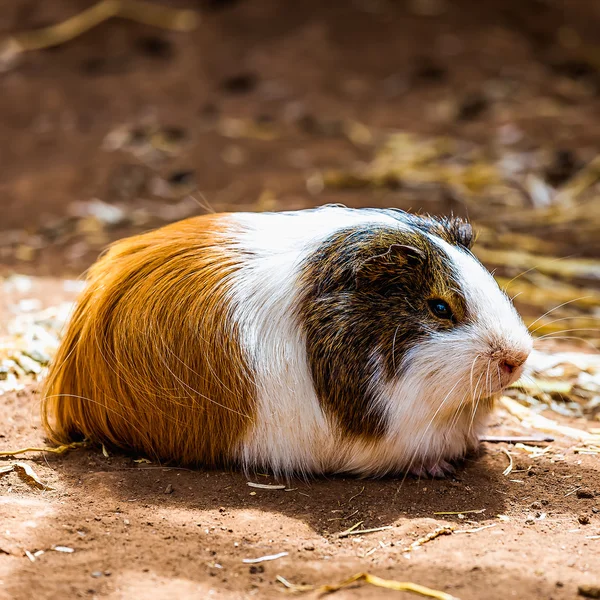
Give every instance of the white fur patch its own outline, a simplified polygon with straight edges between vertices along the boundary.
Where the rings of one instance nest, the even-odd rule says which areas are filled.
[[[335,231],[354,225],[369,223],[403,227],[397,220],[380,212],[356,211],[340,207],[328,206],[316,210],[267,214],[247,213],[235,215],[234,221],[244,229],[238,238],[240,249],[249,253],[246,263],[237,274],[233,300],[234,317],[240,326],[241,343],[255,372],[258,395],[258,413],[256,424],[240,450],[240,458],[247,467],[265,466],[277,473],[314,473],[330,469],[338,435],[335,425],[329,422],[322,410],[314,390],[307,358],[306,346],[299,325],[294,317],[294,310],[298,297],[298,280],[301,262]]]

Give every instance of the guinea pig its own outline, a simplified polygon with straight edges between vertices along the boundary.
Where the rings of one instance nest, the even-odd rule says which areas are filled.
[[[118,242],[89,270],[87,286],[77,304],[47,378],[42,411],[51,440],[60,444],[81,438],[143,454],[153,459],[187,465],[238,466],[247,470],[266,470],[281,476],[347,472],[363,476],[404,473],[440,477],[454,470],[453,464],[476,447],[496,394],[519,378],[533,341],[508,297],[470,251],[474,236],[469,224],[459,219],[419,216],[393,209],[348,209],[337,205],[293,212],[215,214],[193,218]]]

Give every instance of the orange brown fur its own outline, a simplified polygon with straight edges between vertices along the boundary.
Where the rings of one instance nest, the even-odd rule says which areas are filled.
[[[232,284],[231,277],[239,269],[241,257],[222,240],[230,239],[232,229],[225,216],[210,215],[185,221],[117,243],[90,269],[87,287],[79,301],[46,383],[43,406],[43,419],[53,441],[61,443],[83,437],[91,440],[140,452],[161,460],[176,460],[180,463],[214,465],[232,458],[255,414],[255,389],[250,370],[238,342],[238,332],[230,317],[228,295]]]

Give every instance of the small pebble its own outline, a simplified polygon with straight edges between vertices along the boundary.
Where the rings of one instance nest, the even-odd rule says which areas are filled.
[[[169,494],[173,493],[174,490],[172,485],[170,484],[168,484],[164,491],[165,494]]]
[[[468,121],[473,120],[482,115],[489,106],[489,102],[482,94],[474,93],[464,98],[458,107],[457,120],[462,121]]]
[[[256,86],[258,81],[256,75],[252,73],[240,73],[224,80],[221,85],[222,85],[223,90],[231,94],[245,94],[251,92]]]
[[[570,179],[580,167],[578,159],[573,150],[563,149],[557,149],[554,155],[553,161],[546,169],[545,174],[548,181],[552,186],[557,187],[563,184]]]
[[[163,128],[161,132],[166,141],[171,144],[176,143],[180,143],[184,141],[187,137],[186,131],[182,127],[176,126],[168,126]]]
[[[542,507],[542,506],[541,502],[536,501],[531,504],[531,508],[536,510],[540,510]]]
[[[174,49],[170,41],[157,36],[147,36],[138,39],[136,44],[140,52],[153,59],[170,59],[174,54]]]
[[[585,60],[567,60],[554,66],[554,69],[560,74],[575,80],[580,80],[593,77],[598,73],[595,67]]]
[[[590,585],[580,585],[578,588],[578,595],[585,597],[585,598],[600,599],[600,586]]]
[[[180,171],[177,171],[171,174],[168,178],[168,182],[173,185],[191,186],[195,184],[195,174],[193,170],[184,170]]]
[[[415,78],[426,81],[433,82],[438,82],[442,81],[446,78],[447,74],[446,68],[433,62],[432,60],[425,58],[417,68],[414,74]]]
[[[583,525],[586,525],[590,523],[590,516],[585,514],[582,514],[578,516],[578,522]]]
[[[577,498],[584,499],[589,499],[594,498],[594,493],[591,489],[587,488],[582,488],[578,490],[577,490],[576,494]]]
[[[95,578],[98,578],[103,576],[103,573],[100,571],[95,571],[91,573],[91,576]]]

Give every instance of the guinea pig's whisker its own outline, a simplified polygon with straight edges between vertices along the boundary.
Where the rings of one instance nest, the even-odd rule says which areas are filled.
[[[525,375],[525,373],[522,377],[523,380],[528,382],[533,386],[543,395],[544,391],[534,377],[530,375]]]
[[[500,384],[502,379],[500,365],[497,363],[496,362],[496,367],[498,379],[498,381]],[[491,392],[491,387],[490,389],[490,394]]]
[[[475,390],[471,389],[471,397],[470,401],[473,407],[472,412],[472,417],[471,422],[474,422],[474,417],[476,413],[476,409],[478,406],[480,395],[478,392],[479,386],[483,377],[484,373],[482,372],[479,377],[475,386]],[[452,428],[456,425],[462,411],[464,401],[466,400],[466,394],[462,400],[460,405],[456,409],[453,419],[449,427]]]
[[[476,416],[480,401],[480,398],[478,398],[475,403],[471,415],[470,423],[469,424],[468,431],[470,432],[472,431],[474,426],[475,416]]]
[[[597,353],[600,352],[600,349],[589,340],[578,336],[567,336],[553,335],[549,335],[545,337],[545,339],[556,340],[576,340],[581,342],[593,350]],[[543,338],[539,338],[535,341],[543,341]]]
[[[491,374],[490,370],[492,365],[492,361],[488,359],[488,363],[486,377],[486,383],[485,394],[486,396],[490,394],[492,389],[491,382]]]
[[[519,278],[537,269],[537,265],[532,267],[520,273],[507,282],[502,288],[505,293],[509,293],[507,291],[509,286],[515,281]],[[497,269],[495,269],[490,273],[494,276]]]
[[[548,333],[543,335],[536,338],[537,340],[552,339],[556,338],[556,337],[566,333],[581,332],[599,332],[600,330],[599,328],[575,328],[571,329],[566,329]]]
[[[468,393],[465,393],[461,399],[457,404],[454,409],[448,427],[449,431],[453,429],[463,413],[465,405],[465,401],[466,401],[468,397]]]
[[[584,299],[589,298],[589,296],[583,296],[581,297],[575,298],[568,301],[562,303],[549,310],[532,322],[529,326],[530,328],[546,316],[558,309],[565,306],[570,304]]]
[[[473,360],[470,371],[470,388],[472,396],[474,397],[473,380],[474,374],[474,370],[477,359],[481,357],[481,354],[477,353]]]
[[[427,426],[418,441],[412,454],[412,457],[407,467],[399,489],[400,489],[407,477],[410,473],[415,461],[420,453],[422,444],[425,440],[427,434],[436,417],[442,409],[447,400],[461,381],[457,381],[447,394],[434,414],[429,421]],[[424,456],[422,467],[424,463]]]
[[[479,404],[481,396],[480,394],[475,396],[475,393],[474,396],[473,400],[476,400],[475,401],[472,405],[471,418],[469,426],[469,431],[471,431],[472,430],[475,418]],[[489,376],[490,361],[488,361],[488,365],[487,370]],[[480,378],[481,380],[481,375]]]
[[[537,270],[540,264],[533,266],[526,270],[520,273],[511,279],[503,288],[505,292],[511,284],[519,278],[526,274],[531,272]],[[550,262],[556,262],[570,258],[573,256],[567,256],[565,257],[558,257],[551,260]],[[497,269],[495,269],[491,272],[493,276]]]
[[[563,307],[571,302],[576,302],[579,298],[574,299],[576,300],[570,300],[569,302],[565,302],[544,313],[541,317],[539,317],[532,323],[530,323],[529,328],[533,327],[536,323],[552,312],[559,308]],[[568,319],[577,319],[577,316],[573,315],[574,316],[562,317],[549,321],[535,328],[531,333],[535,333],[539,329],[553,323],[557,323],[560,321],[564,321]],[[600,317],[591,316],[592,317],[588,317],[592,319]],[[583,296],[581,297],[585,298],[588,296]]]
[[[474,370],[477,359],[482,355],[478,353],[474,358],[471,365],[469,382],[470,384],[470,390],[471,398],[474,399],[475,397],[475,392],[473,384]],[[475,410],[473,413],[473,420],[474,418]]]

